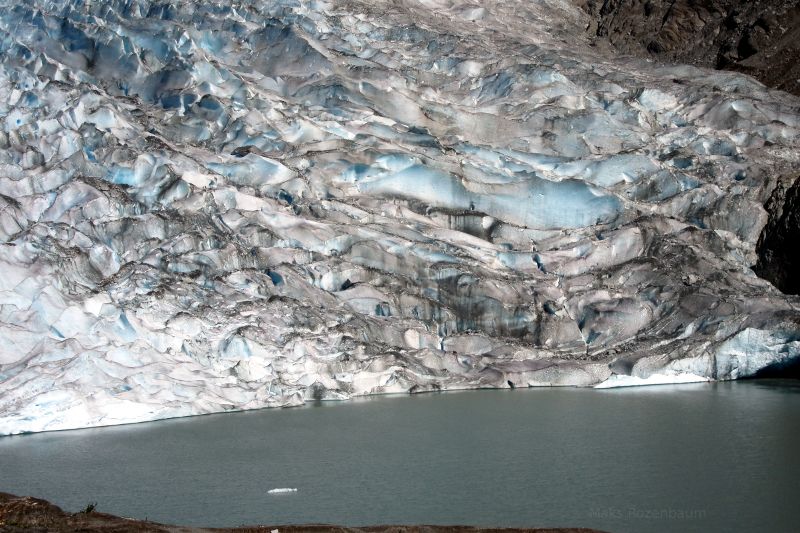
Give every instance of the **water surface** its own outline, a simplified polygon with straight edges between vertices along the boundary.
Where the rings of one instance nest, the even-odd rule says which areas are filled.
[[[289,409],[223,414],[134,425],[0,438],[0,491],[43,497],[73,512],[96,500],[100,511],[170,523],[215,526],[319,522],[358,525],[385,523],[422,523],[521,526],[587,526],[618,532],[729,531],[796,531],[796,510],[800,492],[800,383],[793,381],[755,381],[606,390],[568,389],[526,389],[383,397]],[[296,494],[266,494],[275,487],[298,488]]]

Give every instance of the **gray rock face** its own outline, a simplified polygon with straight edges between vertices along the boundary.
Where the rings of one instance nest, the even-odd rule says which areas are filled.
[[[800,179],[780,181],[765,206],[769,214],[769,219],[757,243],[758,261],[754,268],[755,273],[770,281],[783,292],[790,294],[800,294],[800,249],[796,246],[800,241]]]
[[[800,95],[800,4],[793,0],[574,0],[591,16],[586,29],[596,37],[598,43],[611,43],[619,52],[652,57],[660,61],[692,64],[743,72],[755,77],[767,85]]]
[[[0,16],[0,273],[0,433],[84,427],[379,393],[485,387],[617,385],[745,377],[800,355],[799,302],[754,274],[757,242],[771,218],[763,206],[774,194],[778,177],[798,172],[798,100],[741,75],[613,58],[591,47],[583,31],[589,18],[570,2],[504,2],[485,6],[467,1],[222,3],[79,2],[41,1],[6,5]]]

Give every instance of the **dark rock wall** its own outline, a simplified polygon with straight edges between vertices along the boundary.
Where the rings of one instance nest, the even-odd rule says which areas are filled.
[[[769,220],[762,232],[757,245],[758,261],[753,270],[761,277],[771,282],[781,291],[788,294],[800,294],[800,177],[793,182],[780,181],[765,206],[769,214]]]
[[[800,1],[791,0],[575,0],[593,18],[586,29],[601,41],[608,41],[621,52],[652,57],[657,60],[739,71],[753,76],[769,86],[800,95]]]

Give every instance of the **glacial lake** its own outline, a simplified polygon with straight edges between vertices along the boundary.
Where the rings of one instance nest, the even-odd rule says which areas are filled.
[[[588,526],[615,532],[797,532],[797,503],[800,498],[800,381],[772,380],[603,390],[571,389],[488,390],[371,398],[286,409],[223,414],[122,426],[0,438],[0,491],[46,498],[72,512],[97,501],[99,511],[175,524],[217,526],[294,523],[379,524],[459,524],[509,526]],[[298,488],[290,494],[268,494],[270,488]]]

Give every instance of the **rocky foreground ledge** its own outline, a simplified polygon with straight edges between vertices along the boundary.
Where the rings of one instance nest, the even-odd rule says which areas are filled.
[[[0,492],[0,531],[6,532],[29,531],[48,531],[119,532],[137,531],[158,532],[191,532],[195,533],[207,531],[220,532],[278,531],[282,533],[312,532],[365,533],[445,533],[468,533],[481,531],[555,533],[601,533],[597,530],[578,528],[537,529],[493,528],[486,529],[464,526],[391,526],[387,525],[363,527],[345,527],[329,525],[253,526],[234,528],[196,528],[166,525],[126,518],[98,512],[88,512],[68,513],[48,501],[30,497],[22,497]]]

